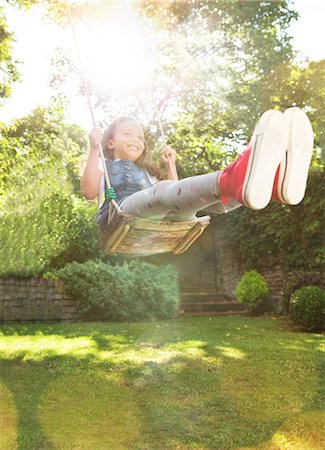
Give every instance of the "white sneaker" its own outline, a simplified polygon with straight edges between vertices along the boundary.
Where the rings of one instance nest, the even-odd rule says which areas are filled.
[[[245,176],[242,188],[242,202],[247,206],[253,209],[260,209],[265,208],[271,199],[275,176],[280,163],[284,156],[288,145],[288,123],[285,119],[283,113],[277,110],[268,110],[262,115],[255,128],[250,144],[251,148]]]
[[[284,116],[288,123],[289,131],[289,138],[288,147],[285,155],[281,162],[280,167],[279,176],[276,188],[276,194],[281,202],[292,205],[296,205],[301,202],[304,197],[308,178],[308,173],[312,155],[313,147],[314,135],[311,124],[306,114],[299,107],[293,107],[288,109],[284,112]]]

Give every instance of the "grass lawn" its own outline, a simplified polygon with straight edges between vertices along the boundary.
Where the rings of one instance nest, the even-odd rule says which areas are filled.
[[[7,325],[0,328],[0,450],[55,449],[93,450],[142,449],[258,449],[323,450],[325,441],[324,382],[324,336],[286,330],[282,321],[269,318],[227,317],[193,317],[160,322],[126,324],[122,323],[94,323]]]

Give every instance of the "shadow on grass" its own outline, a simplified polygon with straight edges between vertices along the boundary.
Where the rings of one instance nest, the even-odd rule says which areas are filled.
[[[224,322],[212,321],[212,330],[208,330],[209,321],[174,322],[153,324],[75,324],[71,328],[61,325],[8,327],[3,331],[9,340],[17,338],[19,345],[13,346],[11,351],[4,349],[0,361],[0,382],[12,396],[17,417],[16,430],[16,446],[9,447],[21,450],[36,449],[146,449],[203,448],[232,449],[250,446],[269,441],[280,426],[298,413],[321,408],[319,366],[322,359],[310,351],[319,343],[319,336],[284,334],[267,327],[264,336],[259,336],[260,330],[253,327],[251,321],[236,321],[237,328],[225,328]]]
[[[37,408],[41,397],[49,382],[56,378],[50,376],[42,370],[38,370],[38,364],[34,363],[22,364],[22,358],[18,358],[12,361],[0,361],[0,384],[6,387],[8,392],[12,395],[13,407],[10,414],[16,419],[12,421],[11,429],[7,431],[11,434],[11,439],[6,440],[4,435],[0,441],[1,448],[22,450],[29,449],[39,449],[44,448],[49,449],[53,448],[44,435],[42,427],[37,416],[38,412]],[[4,410],[0,411],[2,417],[8,413],[8,407]]]

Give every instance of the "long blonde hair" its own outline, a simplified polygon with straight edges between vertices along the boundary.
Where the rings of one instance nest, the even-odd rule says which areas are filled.
[[[133,121],[137,123],[141,126],[138,121],[134,117],[128,116],[121,116],[114,120],[106,129],[103,136],[102,141],[102,146],[104,153],[105,157],[110,161],[114,160],[114,151],[108,148],[107,145],[108,140],[113,139],[119,126],[123,123],[129,121]],[[146,141],[144,141],[144,151],[140,157],[134,162],[137,166],[144,169],[148,171],[150,175],[154,176],[161,180],[165,178],[163,173],[159,166],[153,162],[147,145]]]

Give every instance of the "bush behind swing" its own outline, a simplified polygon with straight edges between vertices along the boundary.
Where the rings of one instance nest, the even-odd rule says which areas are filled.
[[[251,313],[256,314],[258,313],[258,307],[260,307],[269,296],[269,291],[268,286],[262,275],[255,270],[251,270],[244,273],[234,292],[236,297],[239,302],[244,304]]]
[[[161,319],[169,319],[176,316],[178,308],[178,290],[176,274],[170,265],[157,266],[137,260],[133,260],[120,265],[113,265],[97,260],[81,263],[73,262],[50,274],[62,279],[68,292],[75,298],[77,311],[85,320],[134,321]]]

